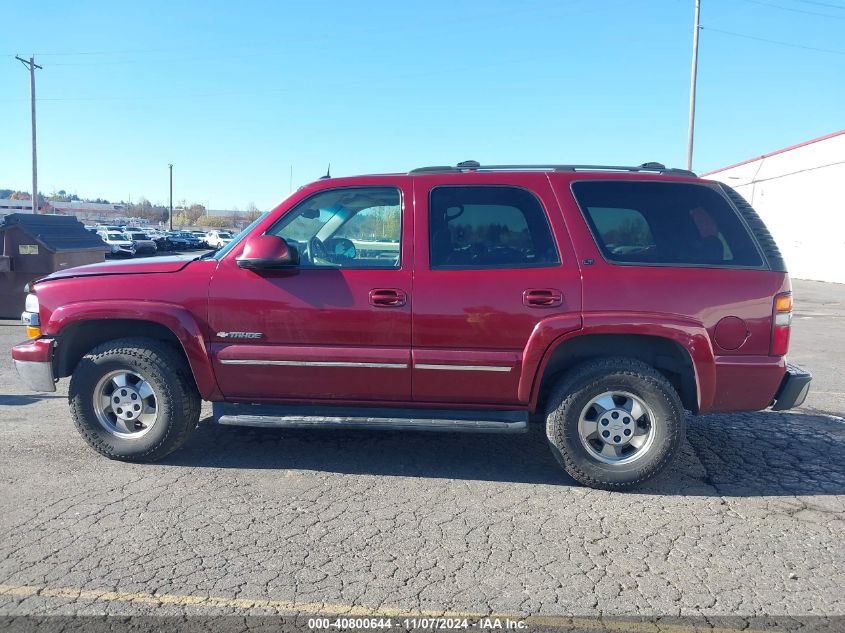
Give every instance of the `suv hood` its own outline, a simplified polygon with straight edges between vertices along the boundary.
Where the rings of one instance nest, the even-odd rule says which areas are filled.
[[[81,266],[54,272],[38,281],[43,281],[74,277],[100,275],[156,273],[167,273],[178,272],[187,266],[196,256],[173,256],[121,261],[111,261]]]

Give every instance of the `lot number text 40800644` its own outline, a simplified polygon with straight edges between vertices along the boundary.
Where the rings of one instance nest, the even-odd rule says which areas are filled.
[[[307,627],[312,630],[333,629],[339,630],[384,629],[398,628],[408,630],[455,630],[466,629],[489,630],[523,630],[527,628],[526,621],[511,618],[485,617],[476,619],[464,618],[427,617],[391,618],[369,617],[338,617],[334,618],[309,618]]]

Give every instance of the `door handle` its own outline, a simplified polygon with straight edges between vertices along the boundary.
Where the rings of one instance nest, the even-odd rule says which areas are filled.
[[[369,303],[375,307],[400,307],[406,305],[407,297],[405,291],[398,289],[374,289],[369,292]]]
[[[524,291],[523,296],[523,304],[528,307],[543,308],[557,307],[563,305],[563,295],[559,290],[553,289],[529,289]]]

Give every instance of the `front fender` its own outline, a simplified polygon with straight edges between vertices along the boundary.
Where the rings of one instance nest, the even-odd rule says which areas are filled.
[[[699,408],[706,411],[710,409],[714,401],[716,389],[716,367],[714,351],[708,333],[702,323],[674,315],[647,313],[594,312],[584,314],[582,327],[561,332],[557,329],[556,336],[551,337],[541,321],[535,328],[524,351],[524,369],[519,386],[520,401],[528,400],[532,410],[536,409],[543,373],[550,359],[559,346],[579,336],[608,334],[623,335],[642,335],[664,338],[676,343],[689,354],[692,364]],[[624,350],[620,350],[620,355],[624,355]]]
[[[69,325],[85,321],[118,319],[144,321],[156,323],[170,330],[179,341],[185,353],[200,394],[203,399],[211,399],[219,393],[202,330],[191,312],[182,306],[165,302],[126,300],[115,302],[102,300],[73,303],[60,306],[52,312],[46,325],[43,330],[46,335],[57,336]]]

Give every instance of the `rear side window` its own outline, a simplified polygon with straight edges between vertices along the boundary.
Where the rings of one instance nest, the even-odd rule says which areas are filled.
[[[556,265],[559,261],[545,211],[537,198],[527,190],[506,186],[441,186],[431,190],[429,210],[430,254],[431,268],[438,269],[520,268]]]
[[[726,200],[718,191],[706,186],[684,183],[628,181],[584,181],[572,184],[573,192],[606,259],[624,264],[757,267],[763,264],[759,251],[745,226]]]

